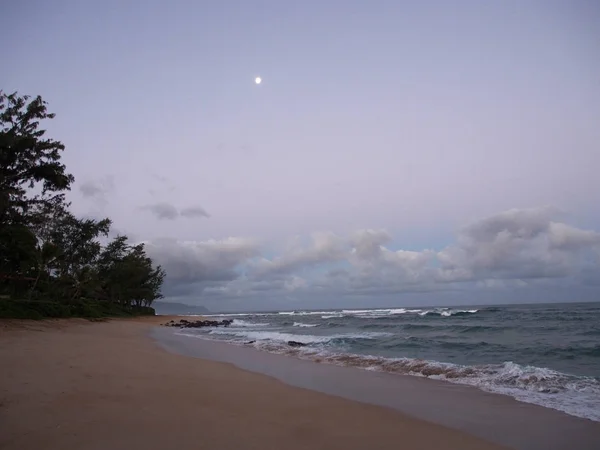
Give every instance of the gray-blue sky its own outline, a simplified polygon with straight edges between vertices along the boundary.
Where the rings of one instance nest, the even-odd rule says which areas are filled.
[[[185,298],[224,308],[282,306],[288,301],[303,305],[311,298],[321,303],[347,301],[351,303],[403,303],[409,290],[426,290],[428,304],[451,289],[468,289],[468,298],[484,298],[497,280],[520,280],[529,297],[541,281],[585,289],[599,273],[595,239],[590,238],[562,260],[540,241],[565,232],[550,223],[568,223],[576,229],[600,230],[600,126],[600,8],[595,1],[405,1],[244,1],[14,2],[2,5],[5,65],[0,76],[2,89],[43,95],[57,115],[49,131],[67,144],[66,163],[78,180],[71,196],[74,209],[81,214],[110,215],[118,229],[152,244],[157,259],[171,265],[171,287]],[[564,211],[564,216],[544,215],[543,231],[529,243],[516,242],[502,261],[516,265],[527,250],[527,273],[508,273],[468,245],[481,245],[491,252],[489,241],[459,242],[473,238],[462,228],[511,209],[522,209],[537,217],[549,205]],[[386,230],[385,249],[437,252],[427,269],[439,269],[447,249],[452,249],[457,269],[471,271],[472,279],[443,283],[411,265],[420,283],[402,278],[401,269],[377,255],[359,261],[351,255],[357,230]],[[293,260],[311,248],[309,235],[314,232],[343,240],[337,258],[309,255],[276,276],[255,270],[265,262]],[[347,271],[328,278],[328,288],[321,286],[324,274],[340,265]],[[387,289],[360,292],[359,281]],[[531,264],[550,265],[533,277]],[[260,87],[252,82],[257,74],[264,78]]]

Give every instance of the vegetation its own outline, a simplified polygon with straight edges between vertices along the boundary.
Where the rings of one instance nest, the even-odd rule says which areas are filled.
[[[40,129],[41,121],[53,119],[54,115],[47,112],[47,104],[39,96],[35,98],[0,92],[0,317],[30,318],[55,317],[99,317],[155,313],[151,306],[154,300],[162,297],[160,290],[165,274],[160,266],[154,267],[151,259],[146,255],[143,244],[131,245],[126,236],[108,237],[111,225],[110,219],[78,218],[69,211],[70,204],[65,200],[65,193],[70,190],[74,178],[61,162],[61,156],[66,147],[60,142],[45,137],[45,130]]]

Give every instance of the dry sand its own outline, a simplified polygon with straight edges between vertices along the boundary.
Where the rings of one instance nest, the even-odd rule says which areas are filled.
[[[244,371],[230,365],[171,354],[159,348],[147,335],[150,328],[166,318],[126,321],[90,322],[82,320],[35,322],[0,322],[0,449],[83,449],[241,449],[280,450],[311,449],[358,449],[489,450],[501,448],[460,432],[406,416],[398,412],[289,386],[269,377]]]

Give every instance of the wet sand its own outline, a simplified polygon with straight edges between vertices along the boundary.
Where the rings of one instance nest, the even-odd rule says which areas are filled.
[[[165,351],[149,337],[157,319],[134,321],[118,320],[94,323],[81,320],[41,322],[1,322],[0,328],[0,448],[5,449],[143,449],[289,449],[424,449],[498,450],[503,448],[466,433],[418,419],[391,409],[357,402],[285,384],[272,377],[243,370],[226,363],[187,357]]]

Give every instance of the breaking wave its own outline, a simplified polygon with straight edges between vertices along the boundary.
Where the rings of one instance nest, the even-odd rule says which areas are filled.
[[[268,326],[271,324],[267,323],[264,323],[250,322],[239,319],[233,319],[233,323],[229,326],[239,328],[255,328]]]
[[[422,311],[418,313],[421,316],[437,316],[446,317],[466,315],[474,314],[480,311],[476,309],[472,310],[453,310],[445,308],[438,308],[440,309],[428,310]]]
[[[298,322],[294,322],[293,325],[294,327],[309,328],[317,327],[319,325],[317,324],[309,324]]]
[[[255,347],[260,350],[289,355],[318,362],[382,372],[423,377],[446,381],[453,383],[473,386],[485,391],[511,396],[517,400],[562,411],[568,414],[600,422],[600,381],[592,377],[579,377],[540,367],[520,365],[510,361],[499,364],[477,365],[472,366],[409,358],[386,358],[353,354],[333,353],[311,349],[283,347],[264,342],[256,342]]]
[[[250,317],[273,316],[319,316],[323,319],[350,317],[370,319],[377,318],[383,318],[392,316],[405,315],[436,316],[445,317],[465,315],[478,313],[481,310],[475,309],[466,310],[445,308],[420,309],[402,308],[383,308],[379,309],[347,309],[331,311],[287,311],[256,313],[228,313],[203,315],[203,317]],[[490,313],[499,311],[499,308],[485,308],[483,311]]]
[[[236,330],[224,328],[225,329],[213,329],[207,334],[214,335],[228,336],[260,342],[264,341],[272,343],[286,343],[290,341],[299,342],[305,344],[323,344],[332,342],[341,343],[359,340],[366,340],[389,335],[389,333],[375,332],[336,334],[323,336],[288,333],[276,331],[254,331]],[[199,335],[193,334],[194,338]]]

